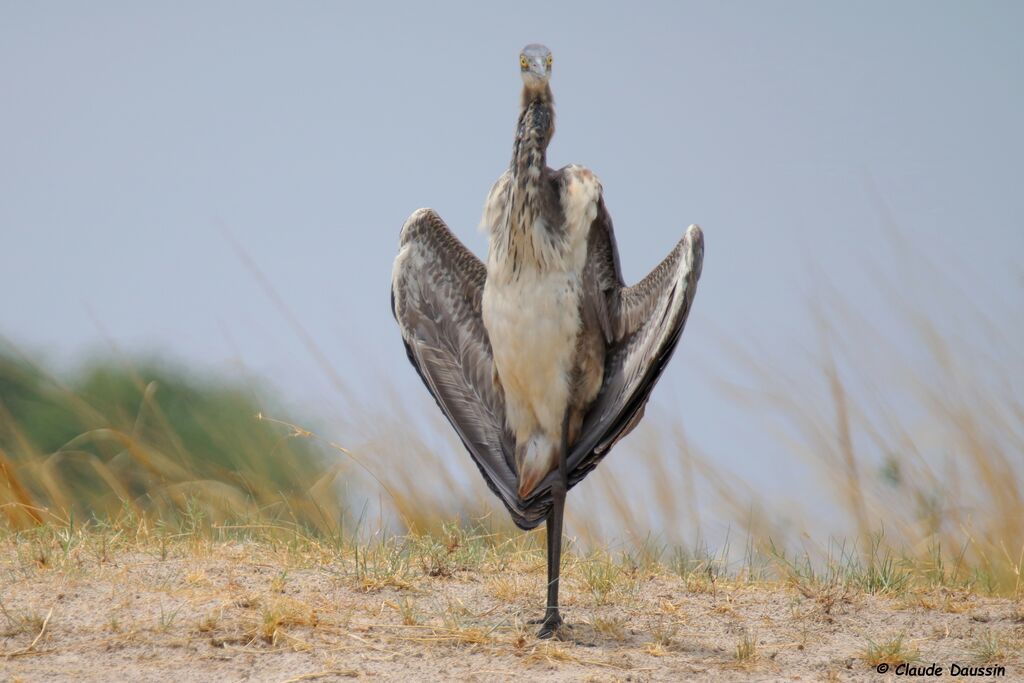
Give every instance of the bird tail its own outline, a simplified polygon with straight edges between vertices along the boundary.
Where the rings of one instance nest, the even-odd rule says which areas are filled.
[[[516,458],[518,482],[518,495],[520,499],[525,499],[541,481],[557,464],[557,452],[558,444],[542,432],[536,432],[524,443],[516,445]]]

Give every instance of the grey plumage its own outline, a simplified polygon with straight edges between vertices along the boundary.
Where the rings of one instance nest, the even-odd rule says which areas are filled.
[[[481,318],[481,300],[486,273],[481,261],[462,245],[433,210],[421,208],[409,218],[401,231],[399,256],[395,260],[392,288],[392,310],[399,324],[409,359],[470,453],[490,487],[508,507],[517,523],[525,521],[515,504],[515,471],[511,459],[511,436],[504,427],[504,401],[500,388],[494,382],[493,358],[488,337]]]
[[[481,299],[487,272],[482,262],[461,243],[432,209],[419,209],[408,219],[400,234],[400,254],[395,263],[392,291],[393,313],[400,326],[409,359],[455,429],[492,490],[502,500],[518,527],[531,530],[544,520],[550,505],[551,473],[524,501],[516,495],[516,474],[513,459],[513,438],[504,425],[504,399],[495,378],[490,342],[481,317]],[[630,288],[624,286],[609,215],[603,209],[593,226],[584,278],[587,299],[606,321],[610,336],[602,388],[584,419],[580,437],[572,446],[568,458],[570,488],[581,481],[639,420],[651,392],[676,347],[692,303],[702,266],[703,242],[701,230],[692,226],[669,255],[641,281]]]
[[[548,602],[540,636],[551,637],[563,623],[557,606],[565,493],[585,477],[640,420],[649,396],[677,345],[694,298],[703,260],[703,237],[699,228],[691,225],[673,251],[642,282],[627,288],[622,276],[612,224],[598,179],[587,169],[571,165],[555,171],[546,166],[546,150],[554,130],[554,106],[550,88],[551,54],[544,46],[530,45],[519,55],[524,87],[511,164],[493,187],[486,202],[483,221],[491,236],[486,266],[464,247],[434,211],[420,208],[404,224],[392,277],[392,305],[410,360],[458,434],[492,490],[502,500],[517,525],[527,530],[546,520],[548,527]]]

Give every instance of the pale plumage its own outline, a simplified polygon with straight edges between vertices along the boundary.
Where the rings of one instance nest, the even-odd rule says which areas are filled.
[[[624,286],[613,231],[598,179],[587,169],[571,165],[555,172],[546,166],[546,149],[554,130],[554,112],[548,81],[551,65],[550,53],[542,46],[528,46],[520,57],[525,85],[511,168],[496,182],[485,203],[483,223],[491,239],[486,266],[462,245],[433,210],[418,209],[404,225],[392,278],[392,305],[411,361],[457,432],[493,491],[500,497],[517,525],[528,530],[546,519],[549,527],[549,599],[542,635],[549,635],[562,623],[556,606],[564,493],[583,478],[639,420],[651,392],[677,344],[691,306],[702,266],[703,240],[700,229],[692,225],[668,257],[635,287]]]
[[[500,211],[498,222],[490,226],[490,249],[482,306],[483,318],[492,346],[496,368],[506,399],[506,422],[515,437],[519,496],[525,496],[556,465],[566,407],[573,401],[581,408],[591,403],[600,387],[604,358],[588,363],[589,356],[581,357],[579,341],[586,330],[580,305],[584,289],[582,279],[587,253],[587,240],[591,224],[596,216],[601,187],[594,176],[583,168],[568,167],[552,178],[560,211],[545,215],[508,216],[509,211]],[[504,198],[489,199],[487,205],[516,202],[513,195],[498,187]],[[591,371],[575,378],[576,370],[585,363]],[[561,228],[548,227],[548,223],[561,223]],[[544,173],[538,179],[548,181]]]

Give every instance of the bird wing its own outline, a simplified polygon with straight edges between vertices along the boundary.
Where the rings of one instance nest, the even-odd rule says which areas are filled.
[[[611,220],[602,201],[589,237],[587,261],[584,270],[584,304],[607,322],[609,342],[602,388],[586,414],[578,439],[571,447],[568,459],[569,487],[579,483],[600,461],[617,441],[630,432],[638,423],[651,393],[676,347],[692,305],[701,271],[703,255],[703,236],[699,227],[691,226],[668,256],[641,281],[632,287],[623,286]],[[550,503],[550,486],[557,471],[545,477],[528,501],[529,505],[546,510]]]
[[[618,256],[618,252],[610,217],[605,207],[603,197],[599,199],[597,216],[591,225],[587,240],[587,253],[583,273],[583,305],[599,323],[606,344],[611,345],[621,337],[619,320],[621,308],[621,294],[625,287]]]
[[[395,260],[392,277],[392,311],[399,325],[409,358],[442,411],[451,423],[493,492],[503,501],[517,524],[528,527],[537,525],[518,499],[512,440],[504,425],[504,401],[501,387],[496,382],[491,346],[481,315],[481,302],[486,273],[483,263],[459,241],[435,212],[429,209],[420,209],[411,215],[401,230],[399,253]]]

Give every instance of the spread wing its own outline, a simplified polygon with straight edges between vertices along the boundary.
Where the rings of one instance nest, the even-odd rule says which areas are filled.
[[[518,499],[512,440],[504,426],[504,402],[501,388],[496,383],[491,347],[481,316],[481,301],[486,273],[484,265],[456,238],[437,214],[429,209],[420,209],[411,215],[401,230],[399,253],[394,264],[392,278],[392,310],[399,325],[409,358],[440,408],[453,426],[492,490],[505,504],[517,525],[529,527],[537,524]]]
[[[584,304],[596,312],[609,342],[602,389],[585,416],[579,438],[570,450],[568,461],[570,487],[578,483],[596,466],[613,445],[637,425],[652,391],[677,346],[694,298],[703,260],[703,236],[699,227],[692,225],[669,255],[640,282],[631,287],[623,286],[611,220],[602,201],[589,237],[587,262],[584,269],[586,283]],[[533,506],[546,508],[550,503],[550,484],[556,474],[545,478],[527,502]]]
[[[618,252],[610,217],[607,211],[602,196],[599,200],[597,216],[591,226],[587,241],[587,253],[583,275],[583,304],[598,322],[606,343],[611,346],[623,336],[620,320],[621,314],[621,295],[625,287],[618,256]]]
[[[570,485],[577,483],[593,468],[615,443],[635,427],[641,417],[649,396],[676,348],[691,309],[702,267],[704,245],[702,230],[692,224],[669,255],[646,277],[634,286],[620,290],[612,299],[615,341],[606,359],[604,381],[601,391],[586,415],[580,437],[569,456]],[[608,233],[611,234],[611,222],[607,220]]]

